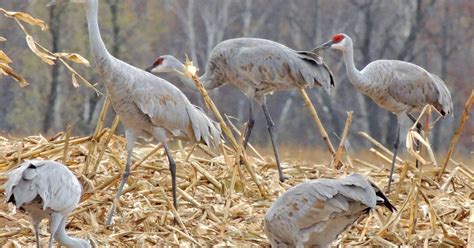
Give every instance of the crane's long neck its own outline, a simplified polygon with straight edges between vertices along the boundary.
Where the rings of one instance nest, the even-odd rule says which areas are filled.
[[[195,84],[192,79],[191,79],[183,74],[185,70],[185,65],[180,62],[179,61],[180,64],[176,70],[183,73],[177,73],[178,76],[185,86],[193,90],[197,91],[199,89],[197,89]],[[206,75],[206,73],[199,77],[199,78],[205,89],[208,90],[215,88],[216,87],[211,86],[211,82]]]
[[[349,79],[350,81],[358,90],[365,91],[366,88],[370,86],[368,80],[365,80],[365,78],[363,74],[355,67],[354,61],[353,48],[352,43],[349,43],[349,44],[343,52],[343,56],[346,67],[346,71]]]
[[[65,230],[66,224],[66,217],[64,217],[59,226],[58,229],[54,235],[55,240],[61,244],[68,247],[82,247],[84,246],[79,245],[88,242],[82,239],[72,237],[67,234]]]
[[[105,45],[101,37],[98,21],[98,10],[99,5],[98,0],[88,0],[87,3],[87,8],[86,10],[90,42],[93,54],[94,57],[99,68],[105,63],[110,61],[112,57],[107,50]]]

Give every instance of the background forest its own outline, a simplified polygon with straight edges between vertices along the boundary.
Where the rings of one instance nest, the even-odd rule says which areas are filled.
[[[373,60],[384,58],[406,60],[417,64],[444,79],[450,89],[454,103],[454,115],[438,122],[431,137],[434,149],[445,149],[459,120],[463,104],[473,88],[474,68],[474,0],[402,0],[398,1],[364,0],[139,0],[102,0],[99,21],[105,43],[113,55],[137,67],[146,68],[158,55],[171,54],[181,59],[187,54],[202,70],[213,47],[222,40],[244,36],[271,39],[298,50],[310,49],[329,39],[333,34],[341,32],[349,34],[354,40],[356,66],[360,69]],[[0,17],[0,35],[7,39],[0,46],[15,62],[11,65],[29,81],[30,85],[22,90],[11,78],[0,77],[0,131],[16,135],[49,134],[64,130],[68,123],[74,124],[74,134],[89,134],[93,132],[104,98],[87,87],[73,88],[69,71],[62,65],[48,66],[30,52],[26,44],[24,35],[13,20]],[[355,111],[348,143],[353,150],[365,145],[363,139],[354,136],[360,131],[365,131],[391,148],[396,124],[394,116],[378,107],[368,98],[356,92],[346,77],[344,65],[339,52],[328,50],[321,54],[334,72],[337,86],[330,96],[320,88],[312,89],[309,93],[335,145],[343,129],[347,111]],[[50,29],[42,32],[37,28],[28,27],[35,39],[52,51],[77,52],[92,61],[83,6],[72,4],[62,4],[46,9],[47,0],[34,0],[22,1],[0,0],[0,7],[9,10],[26,12],[46,21]],[[277,126],[279,144],[320,147],[324,145],[297,90],[269,95],[267,102]],[[248,99],[231,85],[209,92],[222,112],[235,117],[244,123],[248,117]],[[253,142],[263,145],[269,142],[263,114],[258,112]],[[91,82],[97,83],[97,88],[106,92],[93,62],[91,68],[74,65],[77,70]],[[459,144],[458,152],[467,152],[473,149],[472,135],[474,127],[471,119]],[[184,91],[193,103],[203,106],[199,93]],[[181,86],[176,78],[165,77],[171,82]],[[405,125],[410,125],[408,118]]]

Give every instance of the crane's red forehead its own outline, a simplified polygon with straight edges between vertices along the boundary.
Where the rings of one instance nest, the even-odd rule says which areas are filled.
[[[332,41],[336,43],[340,42],[341,41],[345,38],[344,34],[340,33],[338,34],[337,34],[332,37]]]
[[[157,58],[153,64],[154,66],[158,66],[159,65],[163,62],[164,58],[160,56],[160,57]]]

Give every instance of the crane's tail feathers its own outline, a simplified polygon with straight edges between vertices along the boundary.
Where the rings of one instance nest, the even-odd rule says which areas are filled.
[[[30,189],[31,180],[35,178],[39,174],[35,169],[43,164],[36,164],[37,160],[27,160],[22,163],[19,167],[13,170],[9,173],[8,180],[5,185],[6,197],[6,201],[14,203],[19,208],[24,202],[28,202],[32,200],[37,195],[35,190]],[[20,185],[20,189],[28,189],[28,192],[15,197],[16,186]]]
[[[221,135],[221,130],[219,124],[211,119],[204,113],[202,109],[196,106],[192,105],[192,109],[188,109],[188,113],[190,117],[191,122],[195,140],[198,142],[202,140],[207,145],[212,147],[216,147],[222,142]]]
[[[304,68],[300,68],[301,75],[305,78],[303,79],[311,85],[308,86],[312,87],[316,84],[321,86],[330,94],[332,89],[335,85],[334,78],[332,72],[320,56],[314,53],[307,51],[296,51],[296,52],[300,58],[311,65],[310,71],[306,71]]]
[[[377,205],[383,205],[392,212],[397,211],[396,207],[392,204],[379,187],[372,182],[369,181],[372,187],[374,188],[376,195],[380,200],[377,201]]]
[[[445,83],[440,77],[434,74],[430,73],[430,75],[432,78],[437,90],[438,90],[438,102],[439,106],[435,106],[443,116],[447,114],[452,114],[453,112],[453,104],[450,92]]]

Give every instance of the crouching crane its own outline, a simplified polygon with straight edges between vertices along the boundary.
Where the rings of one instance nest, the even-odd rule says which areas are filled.
[[[340,179],[320,179],[307,181],[299,184],[282,194],[271,206],[268,210],[264,220],[265,230],[267,237],[270,241],[272,247],[328,247],[337,237],[341,233],[352,224],[361,216],[368,213],[370,209],[374,209],[378,205],[383,205],[392,212],[396,210],[379,188],[360,174],[355,173]]]
[[[394,146],[393,158],[391,164],[388,186],[388,192],[390,192],[392,178],[396,157],[398,151],[400,131],[400,124],[402,116],[406,113],[413,122],[417,120],[409,113],[422,110],[425,105],[429,104],[436,108],[442,116],[452,113],[453,109],[453,105],[450,93],[443,80],[436,75],[429,72],[417,65],[399,60],[377,60],[370,63],[361,71],[356,68],[354,64],[352,39],[346,34],[341,33],[333,36],[331,40],[315,48],[313,52],[328,48],[335,49],[342,51],[348,77],[350,81],[358,91],[372,99],[379,106],[391,112],[397,116],[397,131]]]
[[[267,123],[268,129],[279,174],[279,180],[283,182],[286,178],[281,168],[279,155],[273,130],[275,125],[271,117],[266,104],[266,95],[278,91],[317,86],[323,86],[329,93],[334,86],[334,81],[330,70],[323,62],[321,57],[309,51],[296,51],[279,43],[265,39],[251,38],[237,38],[220,42],[212,51],[206,67],[206,72],[199,78],[207,90],[216,88],[229,83],[235,86],[249,98],[249,114],[248,129],[245,135],[244,149],[248,144],[255,120],[252,105],[253,99],[262,107]],[[192,80],[184,75],[186,69],[184,64],[171,55],[158,56],[153,64],[145,70],[155,73],[170,72],[176,72],[184,84],[193,90],[197,90]]]
[[[36,247],[40,248],[39,229],[39,224],[43,219],[48,218],[50,226],[50,232],[49,247],[52,248],[53,237],[59,243],[68,247],[86,248],[91,247],[88,241],[81,239],[68,236],[65,229],[68,215],[75,209],[80,200],[82,188],[79,182],[70,170],[63,164],[49,160],[29,160],[24,162],[17,168],[9,173],[9,177],[5,185],[6,197],[7,202],[12,203],[18,208],[25,210],[29,213],[35,231]]]

